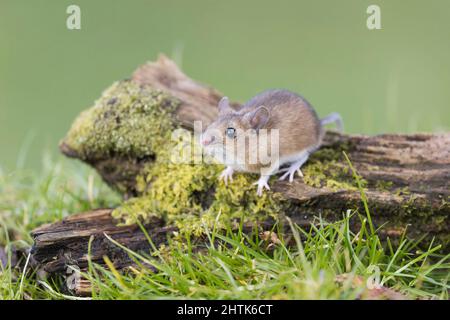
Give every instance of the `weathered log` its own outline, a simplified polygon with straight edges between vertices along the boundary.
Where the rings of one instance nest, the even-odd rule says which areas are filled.
[[[349,135],[327,132],[323,146],[305,165],[305,177],[295,179],[292,183],[277,181],[273,184],[272,191],[280,194],[284,205],[283,213],[300,225],[309,226],[318,215],[330,221],[342,218],[342,213],[349,209],[364,211],[359,190],[354,187],[353,173],[348,168],[348,164],[342,155],[342,150],[347,153],[358,173],[363,179],[364,188],[375,226],[385,225],[381,232],[391,237],[397,237],[406,229],[409,237],[414,238],[425,236],[427,241],[435,237],[444,246],[444,251],[448,251],[450,224],[448,217],[450,212],[450,133],[401,135],[391,134],[373,136]],[[109,255],[119,268],[131,263],[125,254],[103,238],[103,232],[109,233],[115,239],[134,250],[147,249],[149,244],[137,226],[117,227],[110,210],[106,209],[70,217],[61,222],[39,228],[32,233],[35,241],[33,258],[50,272],[59,271],[72,260],[79,265],[85,265],[88,239],[94,234],[92,259],[101,263],[103,255]],[[143,88],[132,93],[133,101],[139,100],[140,95],[149,95],[148,88],[161,90],[166,96],[156,98],[161,106],[169,111],[162,117],[170,117],[172,126],[192,129],[194,120],[202,120],[205,126],[217,116],[216,104],[222,95],[212,88],[198,83],[183,74],[174,63],[162,56],[157,62],[144,65],[135,72],[129,81]],[[122,193],[125,198],[141,195],[143,191],[136,187],[137,178],[145,167],[155,162],[158,155],[153,149],[143,147],[139,144],[124,145],[121,139],[112,144],[92,151],[86,141],[99,139],[111,132],[103,130],[74,139],[70,133],[60,144],[61,151],[68,156],[80,159],[93,166],[108,184]],[[128,87],[124,88],[116,98],[117,91],[107,93],[100,102],[104,112],[90,122],[91,126],[101,127],[100,120],[113,117],[116,129],[123,125],[124,119],[114,113],[118,99],[126,99]],[[165,223],[161,218],[145,226],[156,243],[163,243],[168,231],[173,231],[174,227]],[[215,191],[214,187],[204,191],[207,196],[200,199],[202,207],[208,208]],[[145,136],[150,142],[153,136]],[[240,104],[234,103],[233,107],[238,108]]]
[[[104,257],[107,256],[117,269],[122,270],[134,265],[133,261],[128,254],[105,236],[105,234],[122,245],[136,252],[150,252],[154,245],[157,249],[161,244],[166,244],[169,237],[179,230],[174,226],[166,226],[164,219],[154,218],[142,226],[151,240],[151,244],[139,225],[120,225],[118,221],[111,216],[112,209],[99,209],[72,215],[56,223],[43,225],[33,230],[31,234],[34,240],[34,244],[31,251],[33,267],[40,270],[45,274],[65,273],[70,265],[84,271],[88,268],[88,252],[92,263],[104,264]],[[274,222],[267,221],[257,225],[262,229],[269,230]],[[248,233],[254,230],[255,224],[242,226],[243,231]],[[205,242],[203,237],[191,238],[192,245]],[[88,283],[84,281],[82,285],[83,289]],[[81,289],[76,286],[75,290]]]
[[[103,257],[107,255],[119,270],[132,265],[132,261],[128,255],[105,237],[105,234],[129,248],[138,251],[144,250],[148,251],[150,245],[145,235],[138,225],[124,226],[118,226],[118,222],[111,217],[111,209],[99,209],[88,212],[72,215],[59,222],[41,226],[31,232],[34,242],[32,250],[32,260],[35,266],[48,273],[65,272],[68,266],[76,266],[82,270],[88,268],[88,247],[91,240],[91,247],[90,258],[93,263],[104,263]],[[165,242],[169,233],[177,229],[170,226],[166,227],[163,220],[155,219],[144,226],[156,246]]]

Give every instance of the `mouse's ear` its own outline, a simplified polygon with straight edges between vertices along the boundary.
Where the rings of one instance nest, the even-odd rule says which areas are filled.
[[[270,112],[268,108],[264,106],[260,106],[253,111],[246,114],[245,117],[248,120],[251,127],[256,130],[263,128],[268,122],[270,118]]]
[[[222,116],[228,114],[235,112],[234,111],[229,104],[229,100],[228,97],[224,97],[219,101],[218,105],[219,111],[219,116]]]

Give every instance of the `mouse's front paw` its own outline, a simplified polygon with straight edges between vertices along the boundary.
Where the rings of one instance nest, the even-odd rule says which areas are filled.
[[[268,184],[268,177],[262,176],[258,181],[253,184],[256,185],[257,185],[257,194],[258,196],[262,196],[264,189],[270,190],[270,188]]]
[[[229,166],[225,169],[224,169],[219,177],[219,180],[223,180],[225,184],[226,186],[228,182],[228,179],[231,183],[233,181],[233,177],[234,169],[231,167]]]

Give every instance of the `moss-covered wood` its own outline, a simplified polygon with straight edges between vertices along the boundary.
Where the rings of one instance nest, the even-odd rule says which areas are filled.
[[[252,184],[257,176],[239,173],[228,187],[216,179],[222,166],[203,164],[176,164],[169,161],[169,151],[173,144],[169,136],[173,129],[182,128],[192,130],[194,120],[202,120],[204,127],[218,115],[216,105],[222,95],[214,89],[196,82],[182,73],[173,62],[165,57],[161,57],[157,62],[145,64],[136,70],[130,79],[118,82],[107,89],[93,107],[82,113],[75,122],[60,146],[63,153],[92,165],[109,185],[123,194],[125,200],[122,206],[112,211],[104,211],[102,217],[112,229],[108,231],[129,230],[131,239],[136,235],[130,226],[112,227],[114,221],[130,225],[139,217],[145,222],[160,221],[166,227],[201,235],[204,227],[223,222],[244,220],[245,223],[256,224],[263,222],[267,228],[287,215],[300,225],[308,226],[317,216],[330,220],[340,219],[348,209],[358,209],[364,212],[359,191],[343,152],[347,154],[361,178],[374,223],[378,226],[384,225],[382,232],[391,237],[399,236],[406,229],[409,236],[415,238],[424,236],[429,240],[435,236],[448,252],[450,200],[450,134],[380,135],[376,136],[342,135],[328,131],[323,145],[303,167],[304,178],[295,178],[293,183],[277,181],[276,176],[271,180],[272,190],[259,199]],[[43,262],[67,241],[64,233],[55,233],[51,243],[43,241],[59,224],[34,232],[36,243],[35,256]],[[72,234],[80,231],[83,236],[70,238],[82,242],[102,227],[101,223],[88,230],[83,229],[85,224],[70,224]],[[84,247],[75,245],[63,251],[80,254]],[[93,220],[88,212],[86,219]],[[76,218],[83,220],[83,215]]]

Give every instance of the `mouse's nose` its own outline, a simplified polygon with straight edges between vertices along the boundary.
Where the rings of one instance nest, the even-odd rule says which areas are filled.
[[[209,137],[202,137],[201,141],[202,145],[206,146],[212,143],[215,139],[215,137],[213,136]]]

